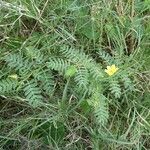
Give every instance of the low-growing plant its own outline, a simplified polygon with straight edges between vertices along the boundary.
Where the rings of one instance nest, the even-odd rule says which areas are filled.
[[[143,150],[147,150],[150,148],[149,141],[149,121],[150,117],[149,112],[149,82],[148,63],[149,53],[148,49],[149,35],[149,2],[137,0],[127,1],[123,0],[119,1],[110,1],[104,0],[100,1],[64,0],[49,1],[35,0],[21,0],[0,2],[1,9],[0,20],[0,29],[1,35],[0,46],[1,50],[0,57],[0,127],[0,149],[38,149],[66,149],[70,150],[83,149],[90,149],[97,150],[101,149],[116,150],[128,150],[132,149]]]

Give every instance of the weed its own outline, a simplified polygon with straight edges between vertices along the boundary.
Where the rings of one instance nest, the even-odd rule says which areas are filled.
[[[1,47],[0,59],[0,149],[7,150],[21,150],[32,149],[36,150],[40,149],[45,150],[80,150],[84,149],[103,150],[146,150],[150,149],[150,138],[149,134],[150,130],[149,95],[150,84],[149,79],[149,37],[150,27],[149,18],[150,4],[148,0],[121,0],[117,1],[109,0],[84,0],[45,0],[6,0],[0,2],[0,49]]]

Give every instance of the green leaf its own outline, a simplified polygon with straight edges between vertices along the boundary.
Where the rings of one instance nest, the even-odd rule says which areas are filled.
[[[0,81],[0,94],[5,94],[14,92],[16,89],[18,84],[17,80],[6,78],[8,79],[4,79]]]
[[[71,77],[75,75],[77,71],[77,68],[74,66],[72,65],[68,67],[65,73],[66,78],[67,77]]]
[[[93,17],[92,19],[89,13],[89,8],[87,7],[83,7],[85,8],[80,9],[76,15],[77,15],[76,23],[77,25],[77,30],[78,34],[81,34],[85,36],[89,39],[97,39],[99,36],[97,23],[93,20],[95,19]]]
[[[102,93],[101,95],[99,91],[96,91],[91,97],[91,98],[87,100],[88,104],[93,107],[94,111],[95,112],[93,112],[96,119],[96,121],[98,124],[99,125],[105,125],[107,123],[109,116],[109,115],[106,98]]]
[[[50,123],[41,127],[44,128],[40,130],[43,131],[45,130],[47,132],[43,132],[43,140],[45,144],[49,144],[49,142],[53,144],[58,143],[62,140],[63,140],[63,139],[65,135],[65,127],[63,123],[61,122],[55,122],[55,125],[51,123]]]
[[[29,103],[31,106],[35,107],[39,106],[43,98],[41,94],[41,91],[37,84],[34,80],[32,80],[26,84],[24,89],[24,93],[26,97],[26,99]]]
[[[79,22],[78,25],[78,33],[81,34],[85,35],[88,39],[97,39],[99,34],[98,31],[98,29],[96,23],[92,20],[90,19],[92,18],[88,18],[84,20]]]
[[[80,105],[80,106],[82,110],[82,112],[86,114],[90,112],[91,108],[91,107],[88,102],[88,100],[83,100]]]

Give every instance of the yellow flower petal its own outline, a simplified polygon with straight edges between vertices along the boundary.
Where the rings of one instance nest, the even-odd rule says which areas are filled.
[[[107,66],[108,71],[110,68],[111,70],[111,66]]]
[[[120,68],[117,68],[114,64],[111,66],[107,66],[107,70],[106,68],[105,71],[109,76],[111,76],[116,72],[118,72],[116,71]]]
[[[8,77],[16,80],[18,79],[18,75],[16,74],[11,74],[13,75],[9,75]]]

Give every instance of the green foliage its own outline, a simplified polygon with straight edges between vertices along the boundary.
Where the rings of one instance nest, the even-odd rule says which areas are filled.
[[[39,106],[42,101],[43,98],[41,94],[41,91],[37,84],[33,79],[33,81],[31,80],[30,82],[25,85],[24,89],[24,93],[26,97],[26,99],[29,103],[30,104],[34,107],[35,107]]]
[[[86,37],[91,40],[92,39],[94,40],[98,38],[98,26],[94,19],[94,17],[88,15],[90,10],[88,6],[84,6],[86,7],[83,7],[79,9],[76,12],[75,10],[75,15],[77,16],[75,21],[76,21],[77,26],[77,30],[78,34],[84,35]]]
[[[11,54],[7,55],[4,59],[10,68],[12,68],[18,70],[23,66],[23,59],[21,55],[15,54]]]
[[[60,73],[64,72],[65,72],[65,71],[70,65],[71,64],[67,61],[61,58],[50,58],[48,62],[47,63],[48,68],[56,70],[62,72]]]
[[[101,65],[96,63],[93,59],[81,51],[71,48],[67,47],[69,46],[65,46],[58,51],[61,53],[59,54],[64,56],[64,58],[54,57],[50,58],[48,62],[47,63],[47,67],[51,69],[53,69],[58,71],[61,73],[65,73],[69,71],[71,71],[67,69],[70,68],[73,66],[75,66],[71,69],[73,69],[73,73],[75,77],[74,78],[77,85],[80,89],[83,89],[88,90],[89,88],[90,80],[100,80],[103,76],[103,70],[101,69]]]
[[[0,80],[0,94],[7,94],[15,92],[17,88],[18,84],[19,83],[15,80],[8,78]]]
[[[134,90],[134,85],[131,79],[127,76],[126,76],[122,78],[124,86],[124,88],[132,91]]]
[[[67,47],[69,46],[64,46],[60,51],[68,60],[68,61],[73,63],[79,68],[86,68],[93,77],[93,78],[100,79],[102,76],[103,78],[103,71],[101,70],[101,66],[100,64],[96,64],[96,62],[90,57],[81,51],[71,48]]]
[[[127,0],[111,1],[105,0],[101,1],[97,0],[89,1],[91,0],[45,0],[9,0],[0,2],[1,9],[0,18],[0,149],[8,150],[11,149],[44,149],[81,150],[85,149],[102,150],[129,150],[133,149],[142,150],[150,149],[149,140],[149,123],[150,119],[149,110],[149,54],[149,34],[150,28],[149,13],[149,0],[125,1]],[[112,75],[108,75],[104,70],[113,64],[119,69]]]
[[[30,64],[29,60],[23,58],[23,56],[19,54],[10,54],[8,55],[4,58],[4,59],[9,67],[12,69],[16,69],[14,70],[19,71],[20,75],[21,73],[22,75],[27,73],[31,71],[32,70],[30,70],[33,64],[32,65],[32,61]]]
[[[108,53],[102,50],[101,51],[97,51],[99,52],[97,53],[102,60],[109,65],[113,64],[114,58]]]
[[[66,71],[65,74],[66,77],[71,77],[75,75],[77,71],[76,67],[74,66],[69,66]]]
[[[75,75],[75,80],[77,84],[77,85],[80,89],[85,88],[83,89],[87,89],[89,84],[89,74],[87,69],[85,68],[80,68],[77,72],[76,77]]]
[[[110,82],[110,89],[111,93],[116,97],[114,98],[120,98],[121,96],[121,88],[118,81],[117,80],[113,80],[111,81]]]
[[[54,82],[54,78],[51,71],[47,70],[43,70],[41,71],[36,75],[35,76],[36,79],[41,82],[40,87],[41,88],[46,92],[46,94],[50,95],[51,93],[52,95],[53,88],[55,83]]]
[[[46,58],[39,50],[40,49],[37,49],[31,46],[27,46],[29,47],[26,47],[26,49],[25,53],[28,59],[29,58],[31,60],[35,60],[37,64],[39,64],[44,63],[44,62]]]
[[[48,144],[50,140],[54,145],[56,141],[57,142],[60,142],[62,139],[63,141],[63,139],[65,135],[65,128],[64,124],[63,124],[60,122],[56,122],[54,126],[54,124],[51,124],[51,126],[47,126],[47,130],[48,129],[50,134],[47,134],[47,137],[44,132],[44,141]]]
[[[94,110],[94,115],[96,119],[97,124],[101,126],[105,126],[107,123],[109,116],[108,108],[107,104],[107,100],[105,96],[98,91],[95,91],[95,92],[92,96],[88,101],[89,105],[93,106]]]
[[[70,62],[78,64],[80,68],[80,65],[88,66],[93,60],[91,59],[93,58],[91,58],[82,51],[80,51],[71,47],[70,49],[69,46],[63,46],[60,50],[61,54],[63,54],[65,58],[68,58],[66,59],[70,60]]]

